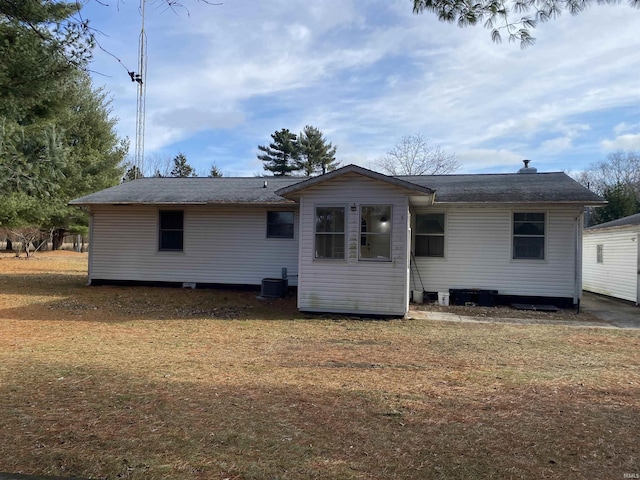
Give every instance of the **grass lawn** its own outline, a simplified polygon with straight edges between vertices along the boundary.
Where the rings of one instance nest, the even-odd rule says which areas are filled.
[[[86,255],[45,252],[31,260],[0,256],[0,471],[106,479],[471,479],[475,478],[542,479],[619,479],[640,474],[640,335],[639,331],[539,325],[453,323],[418,320],[371,321],[304,315],[295,310],[295,299],[258,301],[255,292],[109,287],[86,287]]]

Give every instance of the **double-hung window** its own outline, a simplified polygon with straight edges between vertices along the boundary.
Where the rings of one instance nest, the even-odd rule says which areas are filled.
[[[444,257],[445,229],[445,213],[430,213],[426,214],[416,214],[415,241],[415,255],[423,257]]]
[[[361,217],[360,242],[360,260],[374,260],[389,261],[391,258],[391,243],[392,209],[391,205],[362,205],[360,208]]]
[[[512,259],[526,259],[545,260],[545,240],[546,226],[545,213],[537,212],[519,212],[513,214],[513,238]]]
[[[323,207],[316,207],[315,224],[315,259],[345,259],[345,207],[325,206]]]
[[[267,238],[294,238],[294,212],[290,211],[267,211]]]
[[[184,219],[184,212],[181,210],[159,210],[159,250],[164,251],[183,251]]]

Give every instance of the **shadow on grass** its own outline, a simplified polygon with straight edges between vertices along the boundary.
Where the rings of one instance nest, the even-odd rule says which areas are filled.
[[[637,443],[638,387],[627,391],[591,391],[570,387],[511,387],[498,395],[487,392],[473,399],[442,387],[423,390],[407,395],[371,384],[362,388],[280,384],[275,377],[256,375],[239,379],[217,365],[206,382],[172,378],[158,379],[154,371],[137,377],[125,371],[52,362],[17,365],[2,373],[0,432],[0,471],[113,479],[214,479],[400,478],[404,479],[443,478],[622,478],[624,473],[636,473],[639,450]]]
[[[233,290],[229,289],[201,289],[195,290],[179,288],[128,286],[87,286],[84,277],[56,274],[22,275],[0,275],[0,291],[5,300],[0,305],[0,319],[62,321],[82,321],[117,322],[138,319],[160,320],[168,319],[203,318],[235,320],[260,318],[266,320],[286,320],[300,317],[293,293],[284,299],[274,298],[260,299],[258,289]],[[46,297],[51,297],[52,301],[46,301]]]

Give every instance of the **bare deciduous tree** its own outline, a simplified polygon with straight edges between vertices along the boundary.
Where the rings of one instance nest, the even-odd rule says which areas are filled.
[[[608,155],[606,159],[593,163],[585,170],[579,173],[575,176],[576,180],[589,188],[593,191],[599,194],[603,194],[607,188],[609,188],[620,185],[633,189],[637,194],[640,194],[640,152],[634,151],[618,151]]]
[[[455,155],[446,153],[437,145],[432,145],[428,139],[419,133],[402,137],[386,155],[373,162],[371,166],[374,169],[390,175],[439,175],[453,173],[461,167],[460,163],[455,159]]]
[[[640,152],[634,151],[618,151],[608,155],[606,159],[593,163],[585,170],[573,175],[576,180],[588,188],[602,196],[609,202],[606,206],[590,210],[588,221],[589,225],[597,224],[620,218],[640,212]]]

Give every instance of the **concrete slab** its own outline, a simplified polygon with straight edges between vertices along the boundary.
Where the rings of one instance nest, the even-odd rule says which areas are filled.
[[[581,309],[619,328],[640,328],[640,307],[628,302],[611,297],[596,294],[589,292],[583,292],[581,304]]]
[[[535,319],[516,317],[511,318],[495,317],[480,317],[464,316],[452,313],[417,310],[410,310],[408,318],[453,322],[486,323],[520,324],[525,325],[556,325],[580,327],[601,328],[617,328],[609,322],[603,320],[599,321],[588,321],[590,322],[567,320]]]

